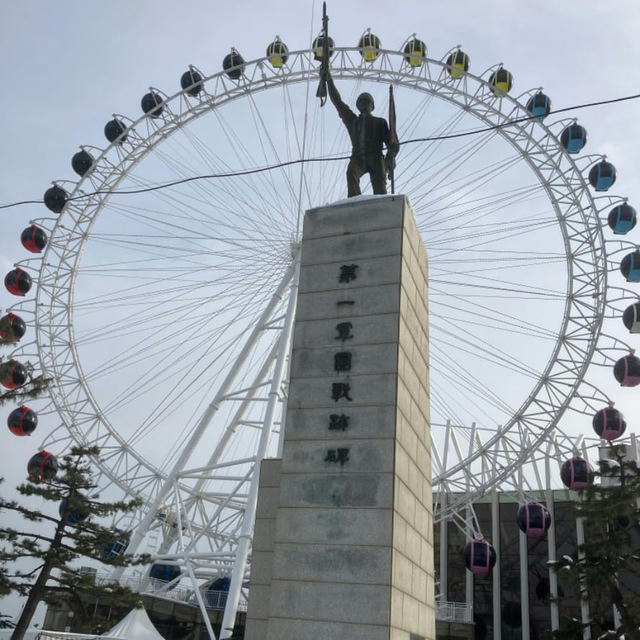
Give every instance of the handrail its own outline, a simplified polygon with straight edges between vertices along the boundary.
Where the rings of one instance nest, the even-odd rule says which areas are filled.
[[[473,605],[460,602],[453,602],[438,600],[436,602],[436,620],[441,621],[445,621],[467,623],[473,623]]]

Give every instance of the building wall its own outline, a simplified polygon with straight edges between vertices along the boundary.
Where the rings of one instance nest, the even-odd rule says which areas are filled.
[[[438,595],[442,600],[461,602],[466,601],[466,588],[470,581],[474,612],[475,636],[477,640],[489,639],[514,640],[523,638],[522,609],[523,599],[527,599],[529,612],[528,637],[534,640],[551,631],[552,611],[552,599],[550,595],[550,574],[547,564],[548,558],[575,554],[577,546],[576,523],[572,513],[572,499],[569,490],[552,491],[554,516],[552,520],[556,543],[555,549],[549,549],[549,534],[538,538],[528,538],[521,534],[515,519],[520,503],[516,494],[500,493],[494,505],[490,495],[473,506],[481,530],[487,539],[500,549],[494,571],[485,577],[472,576],[464,567],[463,552],[466,541],[465,533],[450,522],[447,527],[447,588]],[[560,573],[558,610],[562,620],[570,616],[580,618],[580,603],[568,584],[563,584]],[[498,540],[492,529],[492,511],[498,504]],[[438,551],[442,542],[440,525],[434,528],[434,546]],[[442,574],[438,552],[435,556],[437,580]],[[529,494],[529,498],[546,504],[545,495]],[[524,557],[528,571],[523,581],[521,573],[521,563]],[[498,600],[494,601],[494,583],[499,586]]]

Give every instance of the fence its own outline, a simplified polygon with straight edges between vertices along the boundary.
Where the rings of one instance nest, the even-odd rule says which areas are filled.
[[[453,622],[472,623],[473,621],[473,605],[459,602],[436,601],[436,620]]]

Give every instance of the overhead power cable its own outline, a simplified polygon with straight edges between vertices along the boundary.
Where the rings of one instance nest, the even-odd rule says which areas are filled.
[[[117,190],[99,190],[81,194],[71,197],[67,201],[80,200],[99,195],[132,195],[160,190],[199,180],[219,179],[243,176],[265,172],[294,165],[337,161],[350,159],[350,154],[345,155],[295,159],[265,166],[230,172],[198,175],[167,182],[152,186],[137,189]],[[506,121],[502,123],[458,133],[416,138],[400,141],[401,146],[423,142],[441,141],[471,136],[500,129],[533,120],[538,120],[539,116],[530,115]],[[554,115],[565,112],[639,99],[640,94],[633,94],[627,96],[599,101],[584,103],[552,111]],[[43,204],[43,199],[34,199],[13,202],[0,205],[0,210],[28,204]]]

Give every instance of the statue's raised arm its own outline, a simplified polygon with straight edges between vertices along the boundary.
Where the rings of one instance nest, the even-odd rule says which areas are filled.
[[[332,103],[336,108],[340,117],[346,126],[348,127],[351,120],[358,116],[343,102],[329,71],[327,74],[327,84],[329,97]]]

